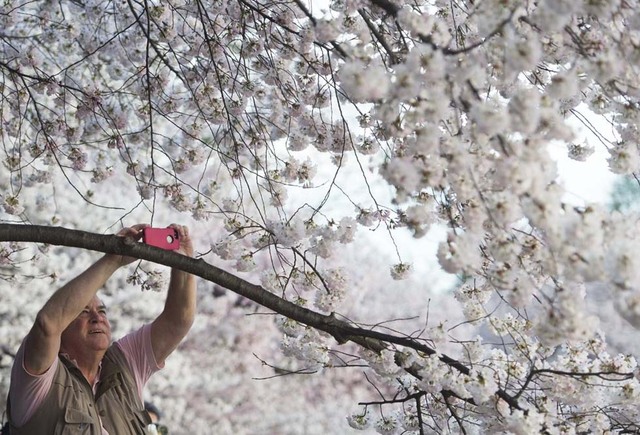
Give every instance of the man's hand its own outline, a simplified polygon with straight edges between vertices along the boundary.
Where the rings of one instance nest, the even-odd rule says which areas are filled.
[[[178,239],[180,243],[180,246],[177,251],[178,252],[190,257],[193,257],[193,253],[194,254],[192,241],[190,237],[188,227],[176,224],[172,224],[168,227],[175,229],[178,234]]]
[[[128,237],[132,238],[137,241],[141,239],[143,235],[143,228],[151,227],[149,224],[137,224],[130,227],[126,227],[121,229],[116,235],[122,237]],[[119,267],[127,265],[137,260],[137,258],[133,257],[117,255],[108,255],[108,257],[117,263]]]

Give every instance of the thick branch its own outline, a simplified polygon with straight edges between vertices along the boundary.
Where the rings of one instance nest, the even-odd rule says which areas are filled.
[[[202,260],[191,258],[175,252],[165,250],[137,242],[132,239],[109,235],[102,235],[59,227],[28,225],[0,224],[0,241],[32,242],[73,247],[113,254],[130,256],[182,270],[224,287],[265,307],[284,316],[330,334],[340,343],[351,341],[361,346],[378,353],[387,348],[386,343],[398,344],[429,355],[437,354],[435,350],[411,338],[392,335],[352,326],[348,323],[335,317],[318,313],[283,299],[256,285],[242,279]],[[445,355],[439,355],[440,360],[461,373],[468,374],[470,369],[460,362]],[[519,408],[517,401],[502,390],[495,393],[514,408]]]
[[[0,224],[0,241],[13,241],[42,243],[80,248],[112,254],[131,256],[185,271],[226,288],[284,316],[328,333],[340,342],[352,341],[377,353],[386,348],[383,342],[393,343],[415,349],[428,355],[436,354],[435,350],[411,338],[392,335],[352,326],[348,323],[333,316],[321,314],[295,304],[271,293],[260,286],[253,284],[223,270],[200,259],[190,258],[174,252],[164,250],[128,239],[112,235],[102,235],[59,227],[28,225]],[[468,368],[450,357],[442,356],[442,361],[463,373],[468,373]]]

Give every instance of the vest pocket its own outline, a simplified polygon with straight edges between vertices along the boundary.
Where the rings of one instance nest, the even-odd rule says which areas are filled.
[[[82,434],[92,434],[92,425],[94,422],[91,415],[78,409],[67,407],[65,411],[64,422],[59,422],[56,428],[55,434],[63,435]]]
[[[144,410],[138,410],[134,412],[135,419],[131,419],[131,424],[135,429],[137,434],[147,434],[146,429],[148,425],[152,423],[149,415],[147,411],[143,409]]]

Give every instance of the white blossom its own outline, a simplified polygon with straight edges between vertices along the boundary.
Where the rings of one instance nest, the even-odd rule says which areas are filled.
[[[582,144],[578,143],[573,143],[568,146],[568,157],[574,160],[583,162],[587,160],[595,151],[595,147],[591,146],[587,143]]]
[[[627,174],[638,171],[640,167],[640,154],[638,150],[637,144],[628,142],[620,142],[614,147],[609,150],[610,156],[608,160],[609,166],[612,172],[619,174]]]
[[[508,105],[511,127],[514,131],[520,132],[526,134],[533,133],[538,127],[540,116],[540,95],[538,91],[534,89],[526,89],[518,92],[509,101]]]
[[[283,316],[278,316],[276,319],[276,324],[281,331],[288,336],[294,337],[298,337],[304,333],[304,327],[298,322]]]
[[[235,269],[241,272],[246,272],[254,270],[256,268],[256,264],[253,256],[250,252],[242,255],[237,259]]]
[[[355,429],[359,430],[363,430],[367,429],[371,427],[372,423],[371,419],[368,413],[361,414],[359,413],[355,413],[348,416],[347,415],[347,419],[349,426]]]
[[[400,428],[400,425],[396,419],[392,417],[384,417],[375,422],[374,427],[377,433],[384,435],[392,435],[397,434]]]
[[[306,237],[306,230],[303,221],[298,220],[287,222],[270,222],[268,225],[268,229],[271,233],[277,243],[285,247],[295,246],[299,244],[302,239]]]
[[[235,259],[240,257],[241,253],[241,248],[233,240],[225,239],[211,245],[211,250],[221,258],[225,260]]]
[[[14,196],[4,197],[3,208],[5,212],[11,215],[18,215],[24,211],[24,207],[20,203],[19,199]]]
[[[399,263],[391,266],[391,275],[394,280],[402,280],[407,278],[411,272],[412,268],[412,264],[403,263]]]
[[[372,64],[368,65],[363,64],[357,61],[351,61],[343,64],[338,74],[342,86],[349,96],[357,102],[371,101],[381,99],[385,97],[389,88],[389,79],[384,67],[385,66]]]

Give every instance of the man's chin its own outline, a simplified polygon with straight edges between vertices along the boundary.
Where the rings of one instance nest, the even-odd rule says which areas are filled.
[[[111,337],[106,334],[93,334],[89,336],[89,340],[88,340],[92,345],[92,347],[95,347],[107,349],[109,346],[111,342]]]

